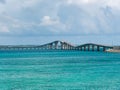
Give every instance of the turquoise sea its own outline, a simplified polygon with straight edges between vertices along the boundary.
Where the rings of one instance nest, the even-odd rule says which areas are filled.
[[[0,51],[0,90],[120,90],[120,53],[114,53],[98,52],[94,52],[74,51],[61,51],[57,50],[59,51]]]

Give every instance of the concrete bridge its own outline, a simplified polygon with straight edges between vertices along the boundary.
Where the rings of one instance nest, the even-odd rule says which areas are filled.
[[[0,46],[0,50],[73,50],[88,51],[102,51],[100,50],[104,51],[108,49],[112,49],[114,47],[110,46],[101,45],[97,44],[89,43],[77,46],[71,44],[67,42],[61,41],[57,40],[59,41],[56,41],[42,45],[23,45],[19,46],[21,45],[14,46],[12,45]]]
[[[74,49],[75,47],[75,46],[69,43],[62,41],[56,41],[46,44],[38,46],[37,47],[37,48],[44,49],[51,49],[56,50],[54,49],[59,50],[63,50]]]
[[[80,45],[76,47],[77,50],[86,51],[106,51],[108,49],[113,49],[113,46],[109,46],[97,44],[92,43],[88,43],[86,44]]]

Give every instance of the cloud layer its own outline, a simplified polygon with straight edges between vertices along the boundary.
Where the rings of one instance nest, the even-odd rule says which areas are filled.
[[[0,0],[0,3],[5,3],[5,0]]]
[[[97,34],[116,34],[120,33],[120,25],[119,27],[120,19],[120,5],[119,7],[120,1],[118,0],[9,0],[3,1],[5,0],[0,0],[1,4],[0,5],[0,34],[3,35],[51,35],[83,35],[88,34],[86,35]]]

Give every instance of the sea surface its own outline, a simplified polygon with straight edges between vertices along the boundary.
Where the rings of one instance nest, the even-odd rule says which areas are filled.
[[[0,51],[0,90],[120,90],[120,53],[114,53],[98,52],[94,52],[74,51],[63,51],[57,50],[59,51]]]

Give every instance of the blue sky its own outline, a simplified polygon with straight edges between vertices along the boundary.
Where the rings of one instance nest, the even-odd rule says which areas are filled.
[[[0,44],[41,44],[49,42],[56,40],[62,40],[70,42],[74,44],[79,44],[91,42],[93,43],[97,43],[115,45],[120,45],[120,4],[120,0],[0,0]]]

